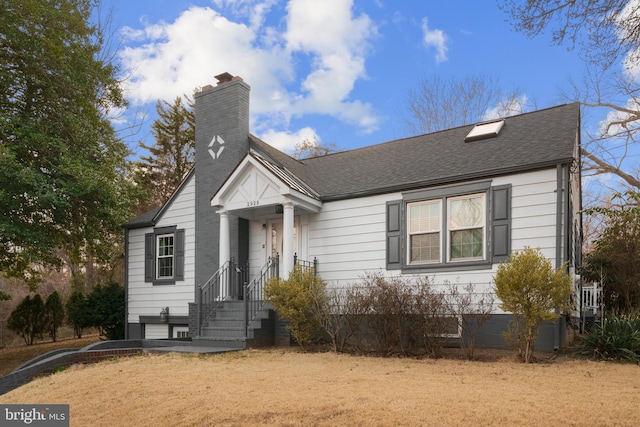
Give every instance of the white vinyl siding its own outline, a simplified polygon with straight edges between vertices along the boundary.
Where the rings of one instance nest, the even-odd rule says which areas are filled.
[[[184,280],[169,286],[155,286],[151,283],[144,283],[144,268],[145,234],[153,232],[153,228],[132,229],[128,231],[128,323],[139,323],[139,316],[158,316],[162,307],[169,307],[172,316],[188,316],[188,303],[194,302],[195,288],[195,272],[194,268],[195,250],[195,176],[193,175],[168,207],[156,225],[156,228],[175,226],[179,229],[185,229]]]
[[[309,216],[309,258],[318,257],[319,273],[330,287],[345,287],[357,283],[365,272],[386,271],[385,223],[386,219],[385,202],[403,198],[400,192],[385,195],[325,203],[321,213]],[[512,250],[522,250],[525,246],[540,247],[544,255],[551,259],[555,259],[556,231],[556,168],[495,178],[490,181],[492,186],[511,184]],[[436,285],[446,289],[453,285],[460,285],[460,291],[465,284],[473,283],[477,293],[491,293],[493,288],[493,277],[496,273],[497,263],[489,269],[418,273],[433,278]],[[389,276],[398,276],[398,271],[388,271]],[[414,277],[412,273],[403,275],[408,278]]]

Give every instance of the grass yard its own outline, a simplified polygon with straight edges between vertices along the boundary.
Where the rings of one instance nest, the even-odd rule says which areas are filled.
[[[526,365],[513,362],[512,356],[476,362],[451,359],[388,359],[319,353],[302,353],[294,349],[247,350],[218,355],[201,356],[177,354],[139,356],[114,360],[94,365],[73,366],[65,371],[40,379],[0,397],[0,403],[69,403],[71,426],[105,426],[124,425],[147,426],[242,426],[246,425],[277,426],[370,426],[420,425],[435,426],[539,426],[552,425],[575,426],[640,426],[640,367],[636,365],[607,363],[558,357],[556,361]]]

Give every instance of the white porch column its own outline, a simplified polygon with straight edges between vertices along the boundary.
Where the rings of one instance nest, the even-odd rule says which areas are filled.
[[[280,274],[282,278],[286,280],[293,268],[294,250],[294,205],[292,201],[283,202],[283,250]]]
[[[230,240],[229,217],[229,212],[223,209],[217,212],[220,216],[219,245],[219,269],[230,260]],[[228,284],[221,282],[220,297],[222,299],[226,298],[228,294]]]
[[[221,267],[230,260],[230,240],[229,217],[229,213],[225,210],[216,211],[220,216],[219,243],[219,267]]]

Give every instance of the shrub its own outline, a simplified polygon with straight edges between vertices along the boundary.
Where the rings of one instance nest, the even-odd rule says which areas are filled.
[[[514,319],[511,323],[509,331],[504,334],[505,338],[509,344],[516,348],[520,359],[529,364],[533,359],[534,346],[541,324],[546,321],[553,322],[559,317],[558,310],[569,310],[569,300],[571,293],[571,278],[562,268],[554,271],[550,262],[540,251],[527,247],[521,252],[515,252],[508,261],[500,263],[494,280],[495,284],[495,294],[501,300],[500,308],[513,313]]]
[[[117,283],[113,282],[106,286],[96,286],[87,299],[87,303],[90,325],[98,328],[100,334],[111,340],[124,339],[125,321],[125,292],[123,287]]]
[[[405,354],[413,345],[413,335],[406,335],[404,326],[407,315],[411,313],[411,293],[400,277],[384,278],[381,273],[365,275],[363,289],[366,289],[365,301],[368,305],[368,311],[370,315],[366,317],[366,324],[372,335],[378,353],[384,356],[388,356],[398,348]],[[408,338],[405,343],[403,338]]]
[[[442,341],[448,332],[457,332],[457,320],[445,293],[434,289],[433,281],[427,277],[421,277],[417,279],[417,291],[415,299],[415,312],[419,321],[418,329],[421,333],[425,353],[436,358],[441,356]],[[452,331],[452,327],[456,330]]]
[[[292,336],[305,352],[319,329],[318,319],[314,315],[312,308],[314,304],[314,298],[319,299],[324,291],[326,285],[322,279],[316,275],[313,269],[303,267],[296,263],[287,280],[272,277],[265,285],[265,297],[273,306],[280,316],[289,321],[288,328]]]
[[[67,323],[73,326],[75,338],[82,338],[83,329],[91,326],[91,322],[89,308],[87,304],[87,300],[83,292],[77,290],[71,294],[65,305],[67,316]]]
[[[328,289],[324,286],[315,288],[315,292],[312,291],[311,299],[312,303],[310,310],[321,328],[326,332],[330,339],[332,346],[333,352],[343,352],[347,341],[352,334],[350,326],[344,319],[341,313],[344,309],[343,294],[336,288]]]
[[[63,322],[65,314],[63,305],[59,293],[56,291],[50,294],[45,303],[46,321],[46,328],[48,333],[53,341],[57,341],[57,331]]]
[[[27,345],[32,345],[36,337],[41,338],[45,329],[46,321],[44,304],[40,295],[36,294],[33,298],[26,296],[16,307],[11,313],[7,321],[8,328],[20,335]]]
[[[636,363],[640,363],[640,317],[636,316],[629,318],[624,318],[613,316],[605,319],[602,326],[598,324],[595,326],[594,330],[583,338],[583,353],[597,359],[627,361]]]
[[[419,278],[413,283],[409,283],[400,277],[385,277],[380,273],[367,273],[360,282],[346,290],[344,313],[345,320],[353,333],[355,346],[361,352],[373,351],[379,355],[386,356],[399,352],[404,355],[408,355],[420,352],[436,357],[440,355],[441,341],[451,323],[452,315],[444,293],[435,290],[432,281],[425,277]]]
[[[447,296],[453,313],[458,319],[460,331],[460,348],[465,351],[468,358],[474,359],[475,343],[477,333],[484,323],[488,321],[492,315],[494,307],[495,299],[493,294],[479,294],[476,290],[474,283],[469,283],[463,287],[463,292],[458,291],[458,286],[452,286],[449,291]]]

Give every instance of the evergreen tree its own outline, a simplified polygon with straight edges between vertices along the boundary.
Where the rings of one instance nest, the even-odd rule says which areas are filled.
[[[106,286],[97,286],[87,298],[87,305],[90,317],[90,325],[99,328],[99,333],[112,340],[120,339],[124,339],[125,315],[125,288],[114,282]]]
[[[116,74],[117,68],[102,57],[103,30],[90,20],[99,0],[0,0],[0,130],[0,203],[3,213],[0,217],[0,270],[11,276],[24,278],[33,286],[40,280],[40,270],[35,265],[60,265],[60,247],[73,258],[82,258],[82,252],[100,242],[104,244],[110,235],[121,235],[119,227],[128,214],[129,183],[126,177],[128,148],[117,139],[107,116],[110,107],[121,107],[125,104]]]
[[[8,328],[20,335],[27,345],[33,345],[35,337],[42,337],[45,327],[46,320],[45,313],[45,306],[39,294],[36,294],[33,298],[26,296],[16,307],[7,320],[7,324]]]
[[[73,326],[75,338],[82,338],[83,330],[91,325],[91,321],[89,309],[85,295],[85,294],[80,291],[74,291],[70,296],[65,305],[67,316],[67,323]]]
[[[194,163],[195,157],[195,117],[193,109],[193,101],[185,95],[184,102],[182,97],[176,97],[173,104],[159,100],[156,105],[156,110],[159,116],[152,125],[152,133],[155,139],[154,146],[148,146],[140,141],[139,146],[149,151],[150,156],[142,157],[137,166],[137,179],[138,183],[148,196],[146,203],[147,207],[158,206],[165,202],[177,188]]]
[[[58,328],[62,325],[64,318],[64,307],[58,291],[55,291],[50,294],[45,303],[46,319],[46,325],[48,333],[55,343],[57,340],[57,334]]]

